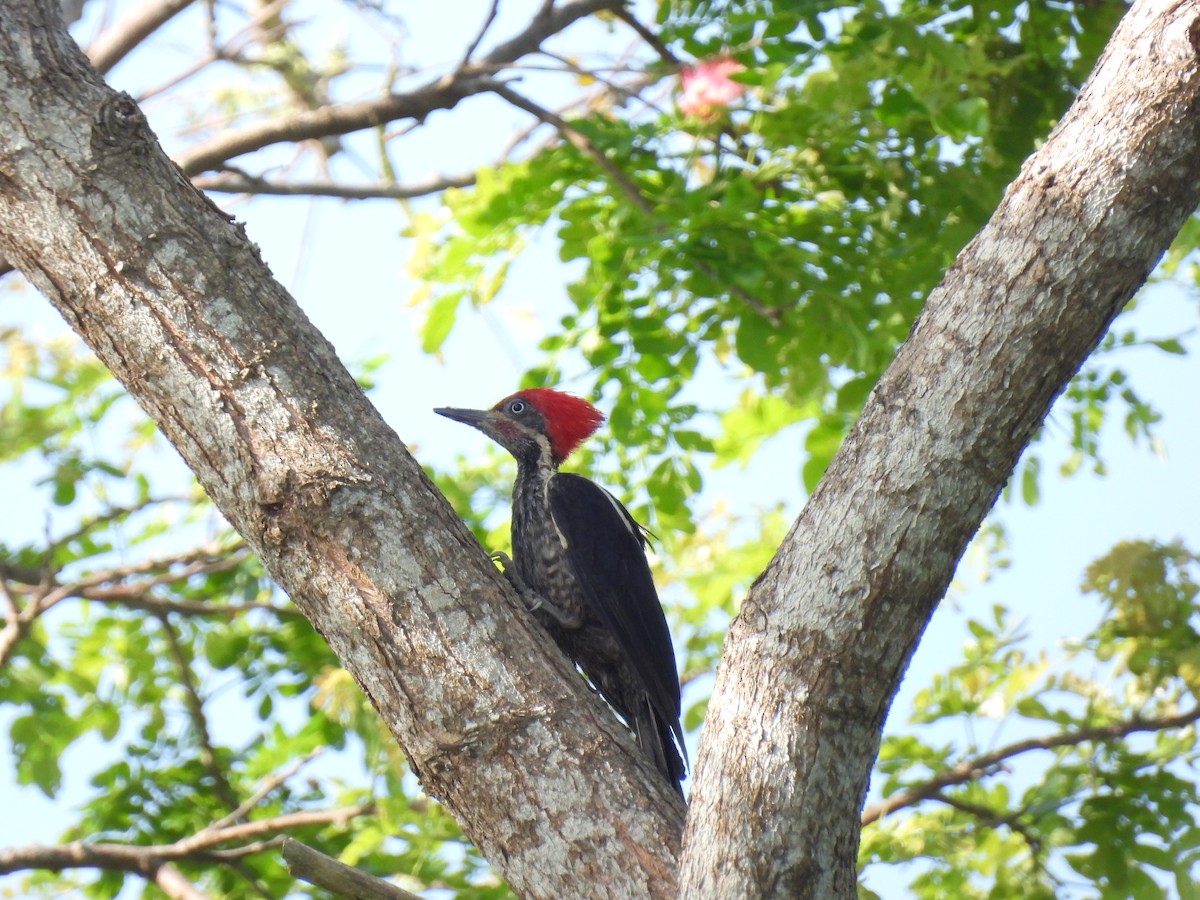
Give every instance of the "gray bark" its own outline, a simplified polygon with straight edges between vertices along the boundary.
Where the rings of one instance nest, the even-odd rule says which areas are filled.
[[[529,897],[672,895],[684,808],[618,723],[524,611],[494,567],[289,295],[276,283],[243,232],[191,186],[162,153],[134,101],[107,88],[62,28],[56,8],[33,0],[0,3],[0,242],[0,251],[52,302],[151,416],[193,469],[206,491],[352,673],[406,752],[426,791],[443,801],[471,839],[518,892]]]
[[[860,811],[888,706],[917,642],[953,574],[957,561],[1056,397],[1200,202],[1200,3],[1142,0],[1126,15],[1089,81],[1042,149],[1028,160],[987,226],[956,260],[866,404],[865,410],[730,630],[699,751],[680,876],[682,896],[854,898]]]
[[[165,431],[213,498],[366,691],[423,779],[513,887],[525,896],[666,896],[674,892],[682,811],[612,716],[585,688],[540,631],[290,297],[271,278],[252,245],[166,161],[132,101],[109,92],[63,32],[49,3],[7,0],[0,13],[0,251],[42,290]],[[1068,117],[1016,180],[992,222],[957,262],[869,401],[864,414],[731,630],[699,757],[680,885],[689,897],[853,896],[858,817],[885,712],[903,669],[965,546],[1047,409],[1200,199],[1196,3],[1136,5]]]

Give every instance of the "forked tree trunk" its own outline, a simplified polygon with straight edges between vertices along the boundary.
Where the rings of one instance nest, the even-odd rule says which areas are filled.
[[[683,811],[616,722],[525,615],[482,552],[235,225],[192,189],[162,154],[132,101],[106,89],[65,34],[48,1],[4,0],[0,16],[0,250],[46,295],[161,427],[218,505],[364,688],[432,795],[442,799],[472,840],[520,894],[536,897],[673,896]],[[1142,2],[1128,14],[1089,84],[1044,149],[1028,163],[992,221],[948,274],[731,631],[700,754],[681,876],[682,893],[696,897],[853,897],[859,810],[894,687],[960,555],[1047,409],[1200,200],[1199,11],[1193,3]]]

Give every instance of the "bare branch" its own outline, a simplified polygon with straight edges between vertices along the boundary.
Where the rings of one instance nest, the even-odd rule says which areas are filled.
[[[421,119],[436,110],[452,108],[465,97],[490,90],[493,82],[480,73],[491,71],[537,50],[542,42],[578,20],[601,10],[613,10],[622,0],[574,0],[534,18],[521,33],[496,47],[477,64],[470,64],[453,73],[406,93],[390,94],[368,101],[331,105],[318,109],[304,111],[226,132],[181,154],[176,161],[186,176],[191,176],[217,168],[228,159],[280,142],[294,142],[345,134],[405,118]]]
[[[374,184],[352,185],[328,181],[296,182],[282,183],[239,172],[228,171],[221,174],[194,178],[193,183],[200,189],[212,192],[280,196],[320,196],[351,200],[384,199],[410,199],[436,193],[451,188],[471,187],[476,181],[476,173],[465,173],[455,176],[439,177],[408,185],[402,185],[384,182]]]
[[[1175,716],[1145,719],[1138,716],[1108,725],[1086,728],[1020,741],[964,761],[923,783],[865,808],[861,817],[862,825],[867,825],[896,810],[912,806],[931,798],[944,799],[939,796],[944,789],[991,775],[1006,760],[1033,750],[1048,750],[1091,742],[1101,742],[1117,740],[1134,733],[1153,732],[1185,727],[1200,721],[1200,706]]]
[[[590,158],[597,166],[632,203],[645,215],[652,216],[654,208],[630,178],[615,165],[589,138],[560,116],[516,92],[502,82],[492,82],[493,92],[515,106],[529,113],[558,130],[562,137]]]
[[[374,814],[374,804],[362,804],[349,807],[291,813],[264,820],[237,825],[210,833],[203,832],[168,845],[132,845],[76,842],[55,846],[36,844],[0,850],[0,875],[34,868],[55,871],[72,868],[93,868],[133,872],[152,878],[153,871],[165,862],[199,857],[223,843],[282,832],[292,828],[315,825],[339,824],[360,816]],[[256,845],[255,850],[261,850],[265,845]],[[227,855],[230,851],[216,851]]]
[[[492,0],[489,10],[484,22],[464,54],[457,69],[461,69],[468,65],[468,64],[496,18],[498,12],[499,0]]]
[[[678,67],[683,65],[682,61],[646,26],[637,19],[629,9],[622,5],[613,10],[614,15],[627,24],[657,53],[664,62],[674,67]]]
[[[363,900],[419,900],[418,896],[385,881],[342,863],[290,838],[283,841],[283,855],[290,872],[296,877],[316,886],[325,888],[338,897],[354,897]]]
[[[208,900],[209,896],[199,890],[174,867],[169,865],[161,865],[155,870],[153,880],[155,885],[167,895],[172,900]]]
[[[127,16],[102,33],[87,51],[87,55],[98,72],[104,75],[151,34],[176,15],[191,5],[194,0],[148,0]]]

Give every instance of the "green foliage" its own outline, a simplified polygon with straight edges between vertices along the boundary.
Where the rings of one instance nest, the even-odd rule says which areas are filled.
[[[645,73],[641,100],[604,92],[572,116],[573,137],[480,170],[474,187],[442,193],[439,204],[403,204],[423,351],[437,355],[467,313],[504,302],[512,268],[538,238],[550,238],[572,274],[561,313],[524,385],[580,384],[610,411],[608,429],[572,462],[600,475],[657,534],[653,562],[680,650],[688,731],[699,728],[727,626],[790,527],[783,506],[746,512],[704,494],[721,467],[758,465],[777,438],[798,448],[777,478],[782,500],[815,486],[932,288],[1073,97],[1125,8],[1120,3],[916,2],[848,4],[815,0],[663,0],[655,5],[658,34],[681,60],[736,59],[743,96],[710,117],[682,116],[670,101],[677,69],[644,51],[624,61]],[[23,484],[30,468],[55,523],[0,547],[0,577],[14,605],[34,612],[0,651],[0,715],[17,781],[61,802],[73,780],[86,793],[64,838],[157,846],[197,836],[253,796],[252,821],[312,813],[286,833],[407,888],[485,899],[509,893],[419,784],[354,682],[195,489],[161,491],[155,433],[95,360],[69,341],[39,342],[11,328],[0,333],[0,467]],[[1065,884],[1099,897],[1198,896],[1194,721],[1200,689],[1200,626],[1194,614],[1198,558],[1179,544],[1127,543],[1089,567],[1084,583],[1106,614],[1059,659],[1035,652],[1003,606],[969,625],[970,642],[916,698],[907,729],[883,739],[875,777],[880,800],[913,797],[863,830],[864,897],[881,872],[920,897],[1056,897]],[[257,52],[225,60],[236,73],[202,95],[190,124],[210,136],[213,121],[316,109],[333,93],[361,95],[341,39],[319,62],[281,5],[253,17]],[[1156,448],[1158,413],[1118,362],[1133,347],[1183,353],[1178,334],[1146,338],[1119,324],[1070,386],[1056,412],[1073,450],[1059,472],[1104,471],[1107,422]],[[488,550],[506,549],[510,459],[495,450],[431,475]],[[180,871],[214,896],[305,896],[268,845],[228,863],[211,856],[179,861]],[[110,870],[76,877],[39,872],[29,882],[42,895],[116,896],[135,876]],[[1157,277],[1196,285],[1200,219],[1182,231]],[[1009,491],[1032,506],[1051,467],[1028,454]],[[1002,565],[1003,540],[994,526],[977,545],[987,565]],[[375,134],[382,180],[395,179],[383,128]],[[360,365],[364,388],[379,370],[378,357]],[[367,811],[345,819],[321,814],[362,804]],[[376,77],[387,89],[401,77],[395,64]],[[323,160],[346,149],[337,140],[321,142]]]
[[[613,403],[612,428],[617,441],[647,458],[645,484],[659,513],[677,521],[704,478],[682,471],[709,443],[683,446],[671,438],[680,429],[706,436],[714,447],[744,445],[731,410],[682,400],[687,385],[716,371],[758,385],[753,394],[792,409],[776,421],[810,420],[802,485],[812,490],[931,289],[966,241],[980,229],[1021,163],[1066,107],[1120,15],[1119,5],[980,3],[942,8],[921,3],[855,5],[663,1],[657,11],[664,42],[686,58],[733,57],[746,68],[736,76],[746,92],[725,115],[704,123],[661,109],[636,115],[590,115],[571,124],[624,174],[620,182],[595,167],[584,150],[565,142],[481,176],[474,189],[447,195],[448,218],[420,216],[412,227],[420,248],[410,269],[427,284],[425,347],[440,349],[465,296],[477,305],[497,297],[510,262],[532,229],[554,228],[561,258],[584,267],[567,289],[573,308],[543,344],[547,360],[529,375],[529,383],[554,384],[564,370],[584,367]],[[1074,470],[1087,457],[1101,470],[1098,433],[1113,400],[1127,404],[1126,427],[1132,437],[1149,436],[1157,417],[1116,369],[1090,370],[1073,386],[1065,404],[1077,454],[1063,469]],[[1024,472],[1021,497],[1034,503],[1041,474],[1035,457]],[[1138,341],[1132,333],[1106,341],[1106,350]],[[1168,336],[1157,346],[1177,353],[1179,342]]]
[[[156,496],[143,469],[159,442],[97,362],[70,340],[37,347],[14,329],[4,333],[4,399],[0,419],[9,436],[7,467],[41,461],[55,474],[43,481],[43,496],[77,522],[67,531],[0,548],[0,571],[6,600],[28,616],[5,624],[20,629],[12,643],[0,636],[0,717],[16,782],[61,800],[68,782],[84,797],[63,839],[157,847],[201,835],[268,785],[247,816],[259,822],[305,813],[315,818],[286,828],[286,834],[419,890],[434,885],[484,898],[508,895],[443,811],[422,795],[395,743],[328,647],[269,581],[260,564],[223,525],[195,486],[178,496]],[[181,873],[215,896],[306,894],[283,866],[276,847],[267,843],[227,867],[202,854],[176,863]],[[74,877],[42,872],[29,876],[27,887],[48,897],[72,883],[81,896],[114,897],[132,875],[111,870]],[[124,448],[120,465],[105,464],[94,455],[96,446]],[[305,761],[336,752],[340,758],[333,769]],[[69,494],[61,487],[68,462],[76,467]],[[335,811],[359,804],[367,812],[346,818]]]
[[[883,739],[877,769],[883,802],[917,792],[894,812],[864,829],[860,860],[869,881],[884,866],[907,866],[913,896],[1059,897],[1065,885],[1083,879],[1101,898],[1194,896],[1200,837],[1195,821],[1200,805],[1195,779],[1188,776],[1196,759],[1195,723],[1200,717],[1194,669],[1200,617],[1195,607],[1200,558],[1177,543],[1123,542],[1088,568],[1082,589],[1098,594],[1105,611],[1098,626],[1073,644],[1067,656],[1058,662],[1025,654],[1025,639],[1002,607],[994,608],[989,622],[972,621],[962,660],[917,695],[911,731]],[[964,742],[928,744],[921,736],[938,723],[961,723]],[[1028,759],[1041,750],[1040,770]]]

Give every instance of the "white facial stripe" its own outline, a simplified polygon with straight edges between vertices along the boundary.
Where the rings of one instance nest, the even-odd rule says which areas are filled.
[[[553,454],[549,439],[545,435],[538,432],[532,432],[539,446],[540,458],[540,466],[545,470],[550,470],[554,468]]]

